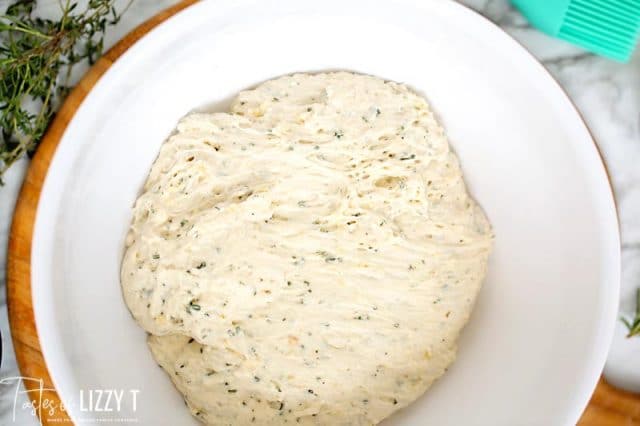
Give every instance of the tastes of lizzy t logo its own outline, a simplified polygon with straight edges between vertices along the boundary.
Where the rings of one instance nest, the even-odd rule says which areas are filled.
[[[27,377],[17,376],[0,379],[0,386],[9,388],[13,387],[13,392],[8,393],[13,399],[13,405],[12,420],[16,422],[18,410],[22,410],[39,419],[43,416],[52,420],[61,422],[69,416],[63,416],[67,411],[76,408],[75,413],[79,413],[82,418],[76,419],[80,423],[88,422],[93,423],[107,422],[114,423],[130,423],[139,421],[134,417],[123,417],[117,415],[126,413],[131,414],[137,412],[137,398],[140,391],[136,389],[92,389],[80,390],[77,400],[67,401],[66,406],[57,400],[47,397],[47,392],[55,391],[55,389],[45,387],[42,379]],[[23,384],[31,390],[22,390]],[[20,398],[23,394],[27,398]],[[7,394],[3,390],[2,394]]]

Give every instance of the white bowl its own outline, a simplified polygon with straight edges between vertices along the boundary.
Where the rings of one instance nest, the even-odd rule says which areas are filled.
[[[604,363],[616,316],[619,278],[619,241],[615,208],[607,176],[593,140],[571,102],[538,62],[493,24],[452,1],[416,0],[385,2],[326,0],[321,2],[221,0],[196,4],[158,27],[129,50],[96,85],[68,127],[53,160],[41,196],[34,235],[32,277],[36,322],[45,358],[58,392],[75,420],[104,417],[137,419],[141,424],[170,425],[195,423],[165,373],[154,362],[145,344],[145,334],[132,319],[120,295],[119,269],[131,208],[159,148],[180,117],[193,109],[221,109],[237,91],[277,76],[298,71],[346,69],[404,82],[426,96],[442,121],[461,160],[468,187],[487,212],[497,236],[486,283],[460,343],[458,360],[444,377],[418,401],[384,423],[391,425],[550,425],[575,423],[586,404]],[[80,396],[97,389],[139,390],[135,412],[126,394],[120,412],[100,413],[82,411]]]

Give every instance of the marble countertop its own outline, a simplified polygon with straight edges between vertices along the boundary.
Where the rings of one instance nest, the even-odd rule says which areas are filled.
[[[518,12],[513,9],[507,0],[463,0],[462,2],[490,19],[519,41],[538,58],[565,89],[583,116],[590,128],[606,162],[614,189],[619,212],[622,247],[622,279],[621,312],[631,314],[633,307],[635,291],[640,285],[640,59],[640,48],[629,63],[621,64],[589,54],[569,44],[546,36],[531,28]],[[0,188],[0,288],[0,328],[3,338],[3,356],[0,379],[19,375],[11,342],[6,309],[5,278],[6,248],[13,207],[29,161],[23,160],[16,164],[6,176],[6,185]],[[625,328],[619,323],[605,372],[611,382],[640,391],[640,339],[628,340],[624,338]],[[110,46],[138,24],[176,1],[172,0],[136,0],[116,27],[110,29],[106,42]],[[15,387],[0,385],[0,424],[12,424],[14,416]],[[17,409],[15,413],[15,424],[34,425],[39,422],[25,410]],[[55,0],[37,2],[45,7],[56,5]],[[7,0],[0,0],[0,11],[6,7]],[[18,396],[18,408],[22,405],[23,397]],[[116,4],[124,4],[127,0],[117,0]]]

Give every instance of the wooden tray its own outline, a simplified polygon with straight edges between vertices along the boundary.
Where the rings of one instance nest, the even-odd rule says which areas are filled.
[[[35,325],[30,282],[31,248],[35,215],[41,190],[50,162],[67,125],[84,99],[99,79],[128,48],[157,25],[198,0],[184,0],[174,6],[167,9],[139,26],[112,48],[98,61],[70,94],[53,121],[32,161],[16,205],[9,242],[7,277],[7,297],[11,332],[17,360],[22,376],[39,379],[43,382],[25,381],[25,386],[35,404],[36,412],[44,425],[61,424],[72,424],[64,409],[46,410],[45,403],[61,408],[61,402],[54,387],[43,357]],[[640,396],[617,390],[601,380],[578,425],[585,426],[640,426]],[[38,404],[41,400],[42,408]]]

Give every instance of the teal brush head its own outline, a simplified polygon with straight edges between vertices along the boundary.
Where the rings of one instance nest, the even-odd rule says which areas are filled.
[[[573,43],[597,54],[623,62],[628,61],[635,47],[640,29],[640,0],[512,0],[531,24],[548,34]]]

